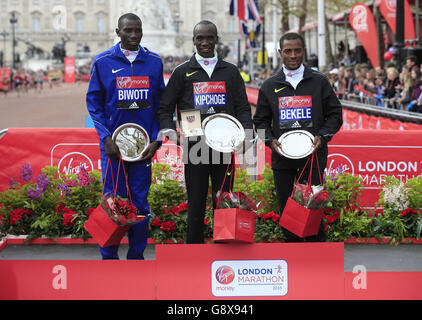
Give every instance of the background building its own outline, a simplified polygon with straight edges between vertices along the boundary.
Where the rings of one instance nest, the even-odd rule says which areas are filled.
[[[221,45],[227,54],[227,59],[236,63],[244,57],[246,39],[240,36],[238,18],[229,14],[229,0],[68,0],[0,0],[0,50],[3,55],[3,66],[13,66],[13,52],[15,52],[15,64],[30,69],[38,69],[60,63],[60,56],[64,54],[77,58],[77,64],[82,64],[96,54],[107,49],[118,40],[115,33],[118,17],[125,12],[133,12],[139,15],[143,21],[144,37],[141,44],[164,56],[190,56],[194,49],[192,42],[192,31],[195,24],[204,19],[211,20],[218,26]],[[266,37],[270,57],[273,53],[272,36],[279,28],[268,27]],[[272,13],[277,14],[275,9],[268,8],[268,18],[272,22]],[[13,47],[13,38],[16,39]]]

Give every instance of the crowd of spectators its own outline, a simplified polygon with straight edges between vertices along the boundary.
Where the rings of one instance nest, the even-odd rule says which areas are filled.
[[[421,69],[415,56],[408,56],[400,73],[394,63],[387,63],[385,67],[369,68],[368,64],[357,64],[345,67],[343,66],[337,67],[332,65],[325,73],[340,98],[383,107],[414,112],[422,113],[422,78]]]
[[[42,92],[44,88],[51,88],[59,86],[64,80],[64,72],[63,68],[48,68],[45,70],[41,69],[36,71],[19,67],[18,69],[10,69],[11,73],[4,72],[0,73],[0,90],[6,96],[12,92],[18,97],[31,91],[34,91],[38,93]],[[89,81],[90,65],[84,65],[76,68],[76,82],[85,81]]]

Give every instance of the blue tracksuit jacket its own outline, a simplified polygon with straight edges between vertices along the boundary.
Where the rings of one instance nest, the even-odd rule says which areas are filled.
[[[120,42],[108,50],[96,56],[92,67],[91,76],[86,98],[87,107],[99,136],[103,177],[106,192],[113,194],[113,184],[110,170],[105,180],[106,169],[108,158],[104,151],[104,144],[107,136],[111,136],[116,128],[125,123],[136,123],[142,126],[148,133],[151,141],[156,141],[159,130],[159,125],[156,114],[161,95],[165,87],[163,79],[163,67],[161,59],[158,55],[140,46],[136,59],[132,63],[121,53]],[[150,161],[132,162],[134,163],[125,162],[125,168],[133,202],[140,210],[146,213],[149,209],[146,199],[151,179]],[[120,169],[117,195],[127,196],[122,167]],[[113,176],[115,182],[118,169],[118,161],[111,161]]]

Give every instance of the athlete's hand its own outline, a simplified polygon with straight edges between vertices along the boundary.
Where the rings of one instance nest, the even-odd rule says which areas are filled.
[[[271,146],[272,150],[274,150],[276,153],[282,157],[284,156],[280,153],[281,143],[277,140],[279,139],[273,139]]]
[[[152,141],[154,142],[151,142],[142,154],[142,156],[140,160],[138,161],[140,161],[146,160],[152,158],[155,154],[158,148],[159,148],[159,143],[156,141]]]
[[[113,158],[119,160],[121,155],[118,147],[115,142],[114,142],[110,136],[109,135],[106,139],[105,146],[105,151],[107,155],[111,158]]]
[[[313,144],[313,152],[315,152],[319,149],[320,149],[322,145],[322,141],[320,136],[315,136]]]

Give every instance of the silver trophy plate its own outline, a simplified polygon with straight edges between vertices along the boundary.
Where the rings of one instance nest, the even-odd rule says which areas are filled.
[[[203,130],[205,135],[205,141],[208,146],[217,151],[222,152],[233,152],[236,148],[242,144],[245,138],[245,132],[243,127],[237,119],[230,115],[223,113],[218,113],[213,115],[209,116],[203,120],[202,125]]]
[[[279,148],[280,153],[284,156],[288,158],[295,159],[300,159],[305,157],[312,153],[314,149],[313,147],[314,137],[312,134],[307,131],[303,130],[295,130],[284,133],[278,140],[281,144],[281,148]]]
[[[133,162],[140,160],[142,158],[142,154],[150,143],[149,135],[143,127],[137,124],[133,123],[127,123],[118,127],[114,132],[112,136],[113,140],[119,148],[121,155],[123,160]]]

